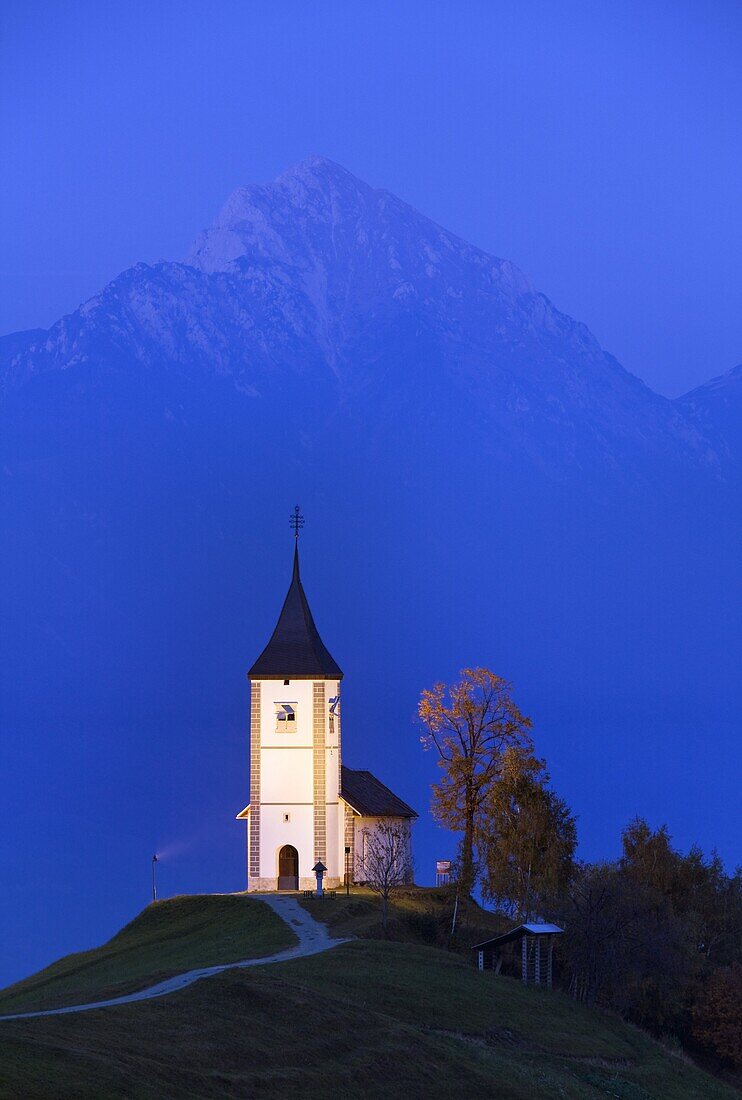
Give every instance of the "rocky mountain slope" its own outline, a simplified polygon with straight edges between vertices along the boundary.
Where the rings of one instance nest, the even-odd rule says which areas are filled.
[[[688,405],[657,396],[604,352],[587,328],[558,311],[509,261],[497,259],[457,238],[387,192],[371,188],[328,160],[311,157],[267,185],[241,188],[228,199],[213,227],[199,236],[186,263],[138,264],[45,334],[32,333],[24,347],[7,349],[1,385],[9,392],[42,373],[83,367],[161,370],[227,378],[257,404],[296,382],[320,390],[325,413],[363,403],[380,389],[393,392],[412,415],[426,389],[443,390],[490,439],[501,456],[518,455],[554,472],[598,466],[637,472],[639,463],[681,462],[723,477],[728,450],[719,440],[713,416],[696,417]]]
[[[713,379],[680,398],[677,403],[708,439],[712,440],[723,465],[738,471],[742,460],[742,365],[738,365],[728,373]]]

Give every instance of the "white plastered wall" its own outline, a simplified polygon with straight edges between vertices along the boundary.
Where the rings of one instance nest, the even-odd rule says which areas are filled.
[[[296,848],[299,856],[299,887],[306,890],[316,884],[311,870],[316,860],[314,829],[314,749],[313,680],[262,680],[261,684],[260,757],[260,876],[249,881],[249,889],[277,889],[278,851],[288,843]],[[339,693],[338,681],[325,681],[324,747],[326,834],[326,884],[333,887],[339,883],[344,855],[338,851],[343,845],[341,818],[342,808],[339,803],[340,718],[335,716],[331,732],[329,717],[329,700]],[[277,707],[284,703],[293,706],[297,722],[278,726],[276,720]]]
[[[328,868],[326,880],[328,886],[338,886],[342,880],[342,862],[337,846],[342,843],[342,807],[339,800],[340,779],[341,743],[340,707],[337,707],[334,715],[330,714],[330,700],[339,694],[340,685],[338,681],[326,681],[325,748],[326,853],[325,862]]]
[[[288,843],[295,847],[299,857],[299,877],[311,885],[314,841],[313,818],[312,681],[294,680],[287,685],[281,680],[262,680],[261,684],[260,821],[260,887],[272,889],[277,887],[279,849]],[[277,728],[276,711],[281,703],[291,704],[296,714],[296,722]]]
[[[363,862],[366,845],[375,831],[381,823],[391,823],[401,826],[406,833],[408,848],[408,857],[410,868],[410,884],[413,880],[412,823],[410,818],[387,816],[383,817],[358,816],[354,818],[354,843],[355,861],[354,876],[356,881],[363,881]]]

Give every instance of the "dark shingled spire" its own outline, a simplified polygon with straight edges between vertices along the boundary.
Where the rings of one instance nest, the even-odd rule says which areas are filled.
[[[341,679],[343,674],[323,643],[316,628],[300,578],[297,543],[295,548],[292,580],[274,631],[265,649],[249,671],[248,676],[251,680],[264,679]]]

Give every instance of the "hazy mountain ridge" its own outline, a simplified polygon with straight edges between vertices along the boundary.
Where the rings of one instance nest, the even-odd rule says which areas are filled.
[[[717,446],[723,449],[725,455],[737,468],[742,456],[742,363],[725,374],[715,378],[677,399],[677,404],[699,425],[699,429],[715,440]]]
[[[333,403],[366,401],[382,379],[412,411],[417,405],[421,375],[452,389],[502,451],[519,449],[542,467],[583,467],[602,463],[614,470],[659,458],[719,473],[729,461],[730,449],[720,438],[712,409],[701,416],[691,402],[674,403],[652,392],[601,348],[586,326],[559,312],[511,262],[490,256],[441,228],[387,191],[375,190],[330,161],[313,156],[269,183],[239,189],[229,197],[212,227],[197,237],[187,263],[139,264],[120,275],[88,302],[19,349],[10,345],[1,377],[4,391],[13,391],[34,376],[87,363],[98,369],[138,366],[230,377],[241,392],[258,397],[296,377],[323,386],[328,414]],[[419,369],[408,382],[409,362],[420,355]]]

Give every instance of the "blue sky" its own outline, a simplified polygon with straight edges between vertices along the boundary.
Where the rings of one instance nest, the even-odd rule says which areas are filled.
[[[182,257],[234,186],[268,179],[312,151],[331,157],[374,185],[387,188],[474,243],[515,262],[558,307],[587,323],[607,349],[659,391],[672,396],[730,368],[742,358],[742,231],[738,208],[742,162],[742,7],[726,2],[571,3],[425,3],[169,2],[116,4],[23,1],[4,4],[0,66],[2,147],[9,154],[0,186],[2,208],[0,332],[51,324],[135,261]]]

